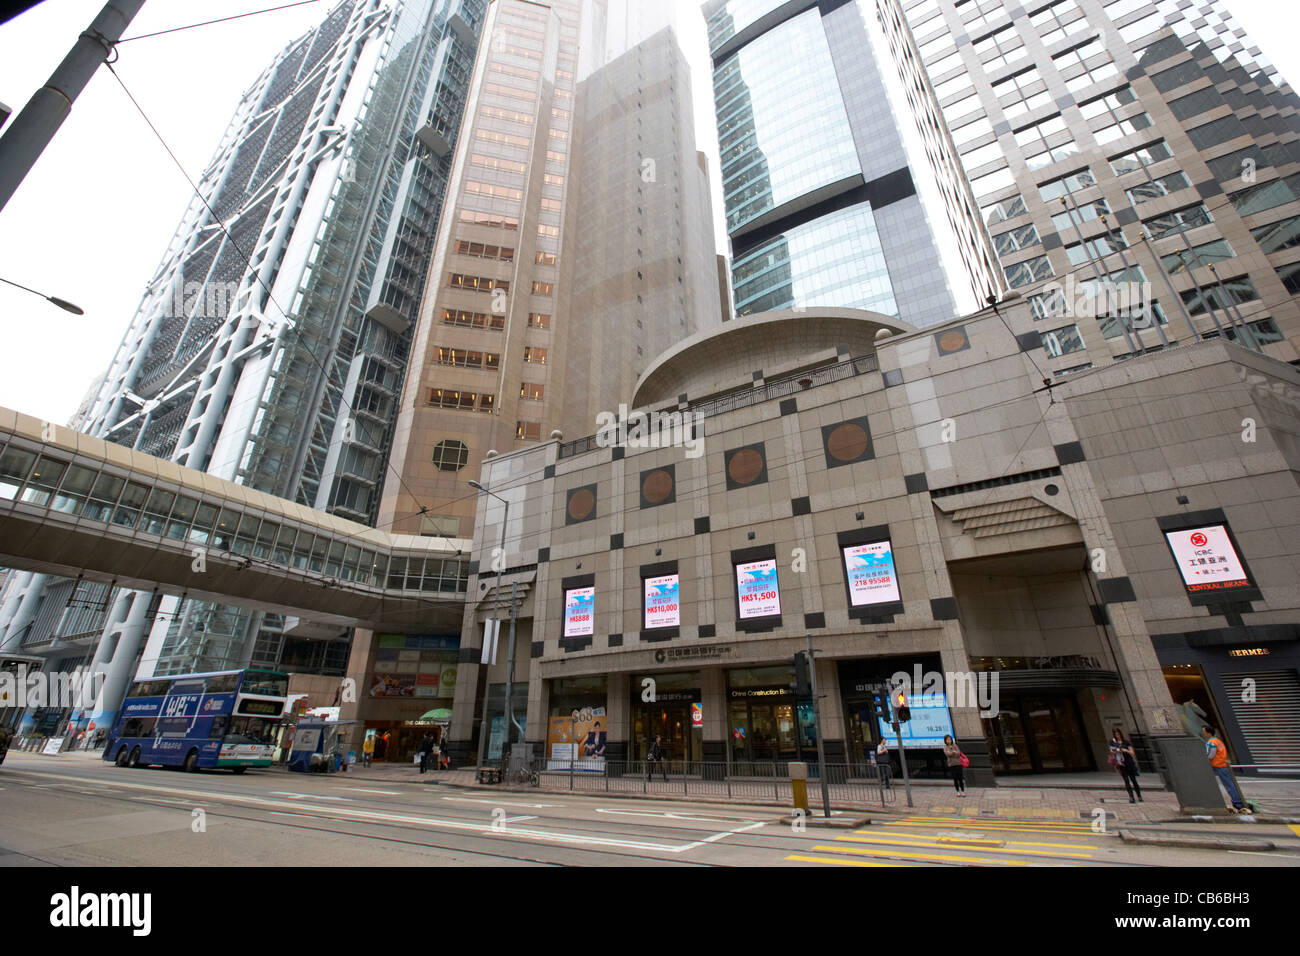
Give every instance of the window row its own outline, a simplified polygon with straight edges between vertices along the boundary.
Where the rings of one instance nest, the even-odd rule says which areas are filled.
[[[513,263],[515,250],[508,247],[458,240],[455,247],[455,254]]]
[[[437,354],[436,362],[440,365],[476,369],[497,370],[500,366],[500,355],[496,353],[466,350],[466,349],[440,346],[436,348]]]
[[[491,277],[481,277],[454,272],[449,274],[448,281],[448,287],[476,291],[509,291],[510,281]]]
[[[489,413],[495,410],[495,398],[494,394],[451,389],[429,388],[426,393],[426,406]]]
[[[441,320],[443,324],[456,326],[500,330],[504,330],[505,318],[504,314],[494,314],[490,315],[482,313],[451,309],[443,309]]]

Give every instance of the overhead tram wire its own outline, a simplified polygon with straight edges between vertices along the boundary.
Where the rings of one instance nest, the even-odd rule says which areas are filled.
[[[300,0],[296,2],[274,7],[187,25],[121,39],[117,41],[118,44],[176,33],[210,25],[226,22],[311,4],[318,3],[320,0]]]
[[[237,244],[223,220],[217,214],[183,166],[156,126],[148,116],[112,65],[117,58],[114,50],[114,56],[104,64],[117,81],[125,94],[191,187],[194,193],[200,200],[229,243],[245,264],[249,272],[266,293],[267,301],[274,305],[286,321],[294,321],[274,297],[272,291],[251,264],[251,260]],[[386,458],[385,465],[397,478],[402,488],[418,504],[420,499],[410,488],[390,460]],[[300,349],[320,370],[326,383],[330,381],[329,372],[311,349]],[[352,409],[342,396],[340,411],[345,410],[350,413]],[[453,547],[453,542],[444,535],[436,535]]]

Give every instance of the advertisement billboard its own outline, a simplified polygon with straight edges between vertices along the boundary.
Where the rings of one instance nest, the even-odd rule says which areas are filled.
[[[605,707],[586,707],[573,710],[570,715],[550,717],[548,725],[548,769],[573,769],[582,772],[600,772],[604,771],[608,724]]]
[[[644,600],[644,629],[650,629],[680,626],[680,583],[678,574],[669,574],[661,576],[645,578],[643,582]]]
[[[850,603],[855,607],[901,601],[890,540],[844,547],[842,553],[849,587]]]
[[[1236,550],[1224,525],[1210,525],[1203,527],[1164,532],[1167,542],[1174,557],[1188,592],[1227,592],[1252,587],[1249,574]]]
[[[904,749],[942,748],[944,735],[954,735],[945,693],[930,694],[915,694],[908,698],[910,720],[901,724],[901,736]],[[878,718],[878,730],[891,749],[897,747],[897,737],[887,721]]]
[[[565,592],[564,637],[589,636],[594,634],[594,587],[573,588]]]
[[[739,606],[739,616],[741,620],[781,615],[775,558],[750,562],[735,565]]]

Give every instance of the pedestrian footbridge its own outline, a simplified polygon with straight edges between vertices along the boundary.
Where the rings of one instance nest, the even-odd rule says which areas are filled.
[[[469,565],[470,541],[387,533],[0,407],[0,566],[87,580],[290,615],[327,624],[399,631],[460,630]]]

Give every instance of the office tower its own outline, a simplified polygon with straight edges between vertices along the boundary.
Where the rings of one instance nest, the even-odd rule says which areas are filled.
[[[387,483],[379,522],[395,531],[469,538],[477,501],[464,482],[477,474],[485,454],[547,439],[556,428],[571,437],[596,433],[596,411],[612,410],[653,356],[707,324],[721,324],[706,173],[694,144],[689,71],[670,28],[643,39],[608,25],[626,12],[624,4],[499,0],[489,6],[472,93],[415,340],[392,456],[396,477]]]
[[[100,437],[358,521],[373,523],[414,324],[484,13],[482,0],[343,0],[311,31],[285,48],[244,95],[162,260],[81,427]],[[112,669],[134,668],[145,630],[150,629],[140,664],[141,676],[264,664],[313,673],[342,673],[348,654],[347,632],[302,627],[297,635],[277,615],[133,592],[27,574],[17,575],[0,612],[6,649],[79,648],[82,656],[113,638]],[[249,529],[231,527],[233,551],[255,559],[276,542],[238,538]],[[140,488],[154,512],[185,507],[185,501]],[[87,611],[68,624],[64,608]]]
[[[856,4],[751,0],[714,0],[703,7],[708,26],[727,230],[731,242],[734,307],[737,315],[792,307],[831,306],[870,309],[922,327],[952,318],[956,310],[880,75],[873,63],[865,24]]]
[[[1285,361],[1300,359],[1300,254],[1300,129],[1296,95],[1251,43],[1220,0],[1067,0],[1014,4],[918,0],[877,0],[877,10],[960,243],[973,288],[981,299],[1010,288],[1030,298],[1050,367],[1057,376],[1177,344],[1221,335]]]

